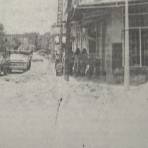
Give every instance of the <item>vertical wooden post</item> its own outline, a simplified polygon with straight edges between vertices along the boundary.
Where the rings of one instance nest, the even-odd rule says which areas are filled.
[[[69,57],[70,59],[69,55],[69,51],[71,47],[70,35],[71,31],[70,17],[69,13],[68,16],[66,24],[66,42],[65,55],[65,59],[64,63],[65,61],[64,66],[64,77],[66,81],[69,81]]]
[[[125,58],[124,73],[124,83],[125,89],[129,89],[130,75],[129,60],[129,11],[128,4],[128,0],[125,0]]]
[[[62,44],[63,32],[63,24],[61,22],[60,31],[60,38],[59,36],[60,49],[61,54],[62,54],[63,42]]]
[[[141,34],[141,27],[139,27],[139,43],[140,55],[140,67],[142,67],[142,47]]]
[[[63,43],[62,45],[63,31],[63,0],[58,0],[58,11],[57,20],[57,24],[60,28],[59,37],[60,49],[60,53],[62,57],[62,47]]]
[[[81,46],[80,47],[82,51],[83,48],[83,41],[82,30],[82,26],[80,24],[80,40]]]

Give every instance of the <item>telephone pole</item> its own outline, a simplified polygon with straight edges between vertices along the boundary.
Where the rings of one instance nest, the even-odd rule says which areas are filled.
[[[69,56],[71,56],[69,54],[69,50],[71,50],[71,9],[68,8],[67,13],[66,28],[66,41],[65,56],[64,71],[64,76],[66,81],[69,81],[69,64],[70,60],[71,60]],[[73,5],[72,4],[72,0],[68,0],[68,2],[67,6]]]
[[[61,49],[60,53],[62,50],[62,44],[63,30],[63,0],[58,0],[58,8],[57,21],[57,26],[60,27],[59,37],[60,51]]]
[[[125,0],[125,57],[124,72],[124,83],[125,89],[129,89],[130,79],[130,72],[129,57],[129,11],[128,0]]]
[[[69,55],[69,51],[71,46],[69,45],[71,44],[70,37],[71,28],[70,23],[70,15],[68,12],[68,15],[66,25],[66,42],[65,55],[65,59],[64,68],[65,66],[64,72],[64,76],[66,81],[69,81],[69,64],[70,60]]]

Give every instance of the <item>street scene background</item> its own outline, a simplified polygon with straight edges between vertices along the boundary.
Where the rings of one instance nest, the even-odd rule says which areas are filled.
[[[73,31],[74,37],[69,37],[70,34],[66,33],[69,39],[65,38],[65,33],[57,24],[57,10],[59,5],[58,1],[48,0],[28,0],[24,1],[16,0],[0,0],[0,148],[141,148],[148,148],[148,114],[147,110],[148,102],[148,91],[147,74],[140,69],[137,70],[139,75],[135,74],[130,78],[132,81],[128,89],[123,86],[123,67],[118,67],[118,61],[122,66],[121,52],[119,57],[115,53],[114,61],[110,58],[102,67],[98,70],[94,53],[89,55],[88,48],[76,48],[75,43],[79,36],[75,35],[81,33],[76,28],[77,34]],[[113,14],[109,13],[102,13],[108,16],[112,15],[113,20],[109,20],[108,17],[103,17],[113,23],[112,27],[106,31],[110,38],[119,39],[114,37],[114,30],[116,36],[121,36],[115,28],[119,29],[121,21],[117,20],[119,14],[120,6],[115,13],[112,8]],[[85,28],[78,28],[82,31],[84,38],[84,43],[86,42],[86,33],[90,33],[88,37],[92,42],[90,42],[90,47],[94,48],[94,32],[98,30],[94,28],[94,22],[92,22],[93,25],[89,25]],[[141,40],[141,50],[146,55],[145,48],[146,47],[147,35],[138,28],[138,32],[133,31],[131,37],[135,40],[131,43],[137,44],[138,33],[142,35]],[[107,82],[108,74],[115,72],[116,81],[109,83]],[[140,56],[142,64],[147,64],[147,56]],[[66,57],[70,39],[73,41],[74,46],[69,48],[68,57]],[[137,54],[131,61],[132,64],[137,66]],[[78,10],[82,13],[81,17],[89,14],[89,11],[81,11],[80,7]],[[72,15],[76,21],[80,17],[78,12],[74,11],[76,15]],[[111,68],[113,63],[115,63],[112,70],[108,69],[104,73],[105,66]],[[78,40],[77,46],[87,46]],[[113,47],[120,48],[120,44],[116,43]],[[133,51],[137,51],[137,49],[133,44]],[[108,53],[104,58],[111,57]],[[73,29],[67,25],[67,30]],[[101,14],[100,9],[96,14]],[[77,6],[75,0],[73,4]],[[90,1],[86,1],[88,6]],[[96,76],[98,71],[100,76]],[[101,27],[106,26],[103,23]],[[62,31],[62,37],[59,35]],[[103,38],[101,44],[103,47]],[[106,36],[102,33],[102,37]],[[75,51],[71,51],[73,47]],[[67,71],[67,64],[69,69]],[[110,79],[112,75],[109,75]]]
[[[148,120],[147,107],[148,103],[147,84],[137,87],[132,87],[130,91],[126,91],[122,86],[115,86],[99,83],[101,82],[82,79],[78,80],[71,78],[69,82],[67,82],[60,77],[56,77],[53,64],[43,57],[35,53],[32,60],[32,67],[30,71],[22,74],[12,74],[1,78],[0,83],[1,83],[0,90],[1,94],[0,101],[0,146],[7,148],[21,147],[22,148],[39,148],[43,147],[46,148],[51,147],[55,148],[76,147],[83,147],[83,143],[87,147],[97,148],[98,147],[108,147],[112,148],[116,147],[120,148],[127,147],[129,148],[134,147],[147,147],[147,118]],[[62,97],[62,100],[59,111],[58,110],[59,101]]]

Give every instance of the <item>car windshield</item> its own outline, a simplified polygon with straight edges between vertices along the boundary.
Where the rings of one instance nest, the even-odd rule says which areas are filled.
[[[24,50],[20,51],[22,50],[19,51],[17,50],[10,50],[8,51],[12,54],[17,54],[30,55],[31,54],[31,50],[26,51]]]
[[[24,55],[25,54],[16,53],[12,53],[10,56],[10,60],[17,60],[26,61],[28,56]]]

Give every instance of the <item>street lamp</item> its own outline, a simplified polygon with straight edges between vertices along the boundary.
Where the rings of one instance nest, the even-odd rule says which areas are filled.
[[[125,0],[125,55],[124,59],[125,57],[124,72],[124,85],[126,89],[129,89],[130,78],[130,74],[129,61],[129,11],[128,0]]]

